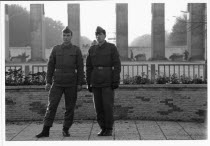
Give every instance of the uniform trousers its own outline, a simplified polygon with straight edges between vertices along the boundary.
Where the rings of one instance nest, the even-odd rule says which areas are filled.
[[[114,97],[114,90],[110,87],[93,87],[92,90],[93,90],[94,98],[94,104],[96,111],[97,117],[97,121],[101,129],[107,129],[112,130],[113,128],[114,119],[113,115]]]
[[[52,127],[53,123],[56,113],[57,109],[61,99],[61,98],[64,93],[65,101],[65,106],[64,121],[63,126],[67,128],[70,128],[73,123],[74,114],[75,104],[76,106],[77,94],[77,88],[76,86],[72,87],[66,87],[56,86],[53,84],[50,90],[48,98],[48,104],[46,112],[44,119],[44,126],[47,126]]]

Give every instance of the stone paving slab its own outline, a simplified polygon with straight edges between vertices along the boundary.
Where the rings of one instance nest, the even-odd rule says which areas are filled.
[[[25,128],[16,136],[11,140],[16,141],[35,141],[38,139],[34,136],[40,132],[39,129],[42,129],[43,126],[40,124],[36,124],[32,123]]]
[[[198,123],[192,123],[178,122],[190,136],[191,138],[195,140],[198,139],[207,139],[207,133],[206,128],[205,126]]]
[[[62,124],[54,123],[52,128],[51,126],[50,132],[50,136],[46,138],[37,138],[37,141],[61,141],[63,139],[62,132]],[[43,125],[38,128],[39,129],[37,134],[41,132]],[[33,136],[35,136],[34,134]]]
[[[163,132],[167,140],[190,140],[192,139],[184,130],[177,122],[160,121],[157,121],[158,126],[159,125]]]
[[[89,141],[90,140],[103,140],[101,141],[106,140],[114,140],[113,136],[105,136],[107,137],[101,136],[97,136],[97,134],[100,130],[100,128],[97,122],[93,122],[93,125],[90,137]]]
[[[54,122],[53,126],[50,131],[50,136],[45,138],[36,138],[35,135],[41,132],[43,126],[42,122],[28,122],[6,123],[6,132],[6,141],[76,141],[74,140],[81,141],[109,141],[136,140],[207,140],[207,127],[205,123],[187,122],[182,122],[160,121],[153,121],[131,120],[118,120],[114,122],[113,136],[97,136],[97,134],[100,130],[98,123],[96,121],[88,120],[80,121],[75,121],[70,130],[71,137],[62,137],[62,126],[63,128],[62,122]]]
[[[156,121],[137,121],[136,123],[138,130],[140,134],[141,139],[144,140],[165,140],[166,138],[165,136],[158,125],[157,125]]]
[[[6,141],[10,141],[14,139],[20,132],[28,126],[30,125],[30,123],[20,122],[16,123],[10,123],[8,126],[7,124],[5,128],[6,130]]]
[[[138,131],[136,126],[135,121],[116,121],[115,124],[115,139],[118,140],[140,140],[139,132]]]
[[[87,121],[83,122],[75,122],[72,126],[70,130],[70,132],[69,130],[71,136],[70,137],[66,137],[62,139],[65,141],[74,140],[88,140],[90,135],[93,123],[93,121]]]

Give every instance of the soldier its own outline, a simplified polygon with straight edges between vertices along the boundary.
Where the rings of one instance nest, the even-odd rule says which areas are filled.
[[[113,125],[114,121],[113,115],[114,97],[114,89],[118,88],[120,81],[121,63],[119,58],[119,54],[115,45],[110,43],[106,42],[105,37],[106,39],[106,31],[102,28],[98,26],[95,33],[98,44],[91,46],[88,52],[88,56],[86,62],[86,78],[88,86],[88,90],[94,94],[94,104],[96,111],[97,117],[97,121],[101,129],[101,130],[98,134],[98,136],[111,136],[112,134]]]
[[[63,94],[65,95],[65,111],[63,127],[62,133],[64,137],[70,137],[69,129],[73,123],[74,111],[75,106],[77,98],[77,91],[80,91],[82,88],[82,83],[84,75],[84,68],[82,54],[80,49],[76,46],[71,43],[72,36],[72,32],[67,26],[63,31],[63,43],[59,45],[54,46],[51,52],[48,63],[47,67],[47,71],[46,84],[45,88],[48,92],[49,90],[48,104],[45,115],[44,120],[44,124],[42,132],[36,136],[37,138],[44,137],[49,137],[49,131],[52,126],[55,116],[58,105]]]

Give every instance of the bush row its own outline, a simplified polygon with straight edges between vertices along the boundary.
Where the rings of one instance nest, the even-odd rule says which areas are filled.
[[[129,75],[126,75],[125,79],[123,79],[123,84],[165,84],[207,84],[207,80],[205,80],[201,77],[197,77],[197,75],[192,79],[191,77],[187,77],[183,75],[179,78],[178,77],[176,74],[171,75],[170,77],[164,76],[159,76],[153,81],[151,81],[145,73],[140,74],[142,75],[138,75],[133,77],[129,77]],[[46,71],[34,73],[30,73],[26,76],[24,75],[22,70],[21,69],[15,70],[9,69],[5,74],[5,85],[8,86],[28,85],[45,85],[46,81]],[[85,78],[83,83],[86,84],[85,80]]]
[[[145,73],[142,73],[141,77],[140,75],[138,75],[133,77],[129,77],[127,74],[126,77],[123,81],[123,84],[135,84],[133,85],[138,84],[207,84],[207,80],[205,78],[205,81],[202,77],[198,77],[196,74],[193,79],[191,77],[187,77],[183,75],[180,76],[180,78],[178,78],[177,74],[174,74],[169,77],[165,76],[166,75],[161,76],[157,76],[157,78],[153,81],[151,81]]]

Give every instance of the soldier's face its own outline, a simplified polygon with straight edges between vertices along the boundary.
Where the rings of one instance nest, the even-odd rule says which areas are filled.
[[[102,33],[98,33],[96,34],[96,38],[99,44],[100,43],[101,43],[105,40],[106,36],[106,35],[101,32]]]
[[[63,41],[64,43],[68,43],[71,42],[72,35],[70,34],[72,33],[63,33]]]

